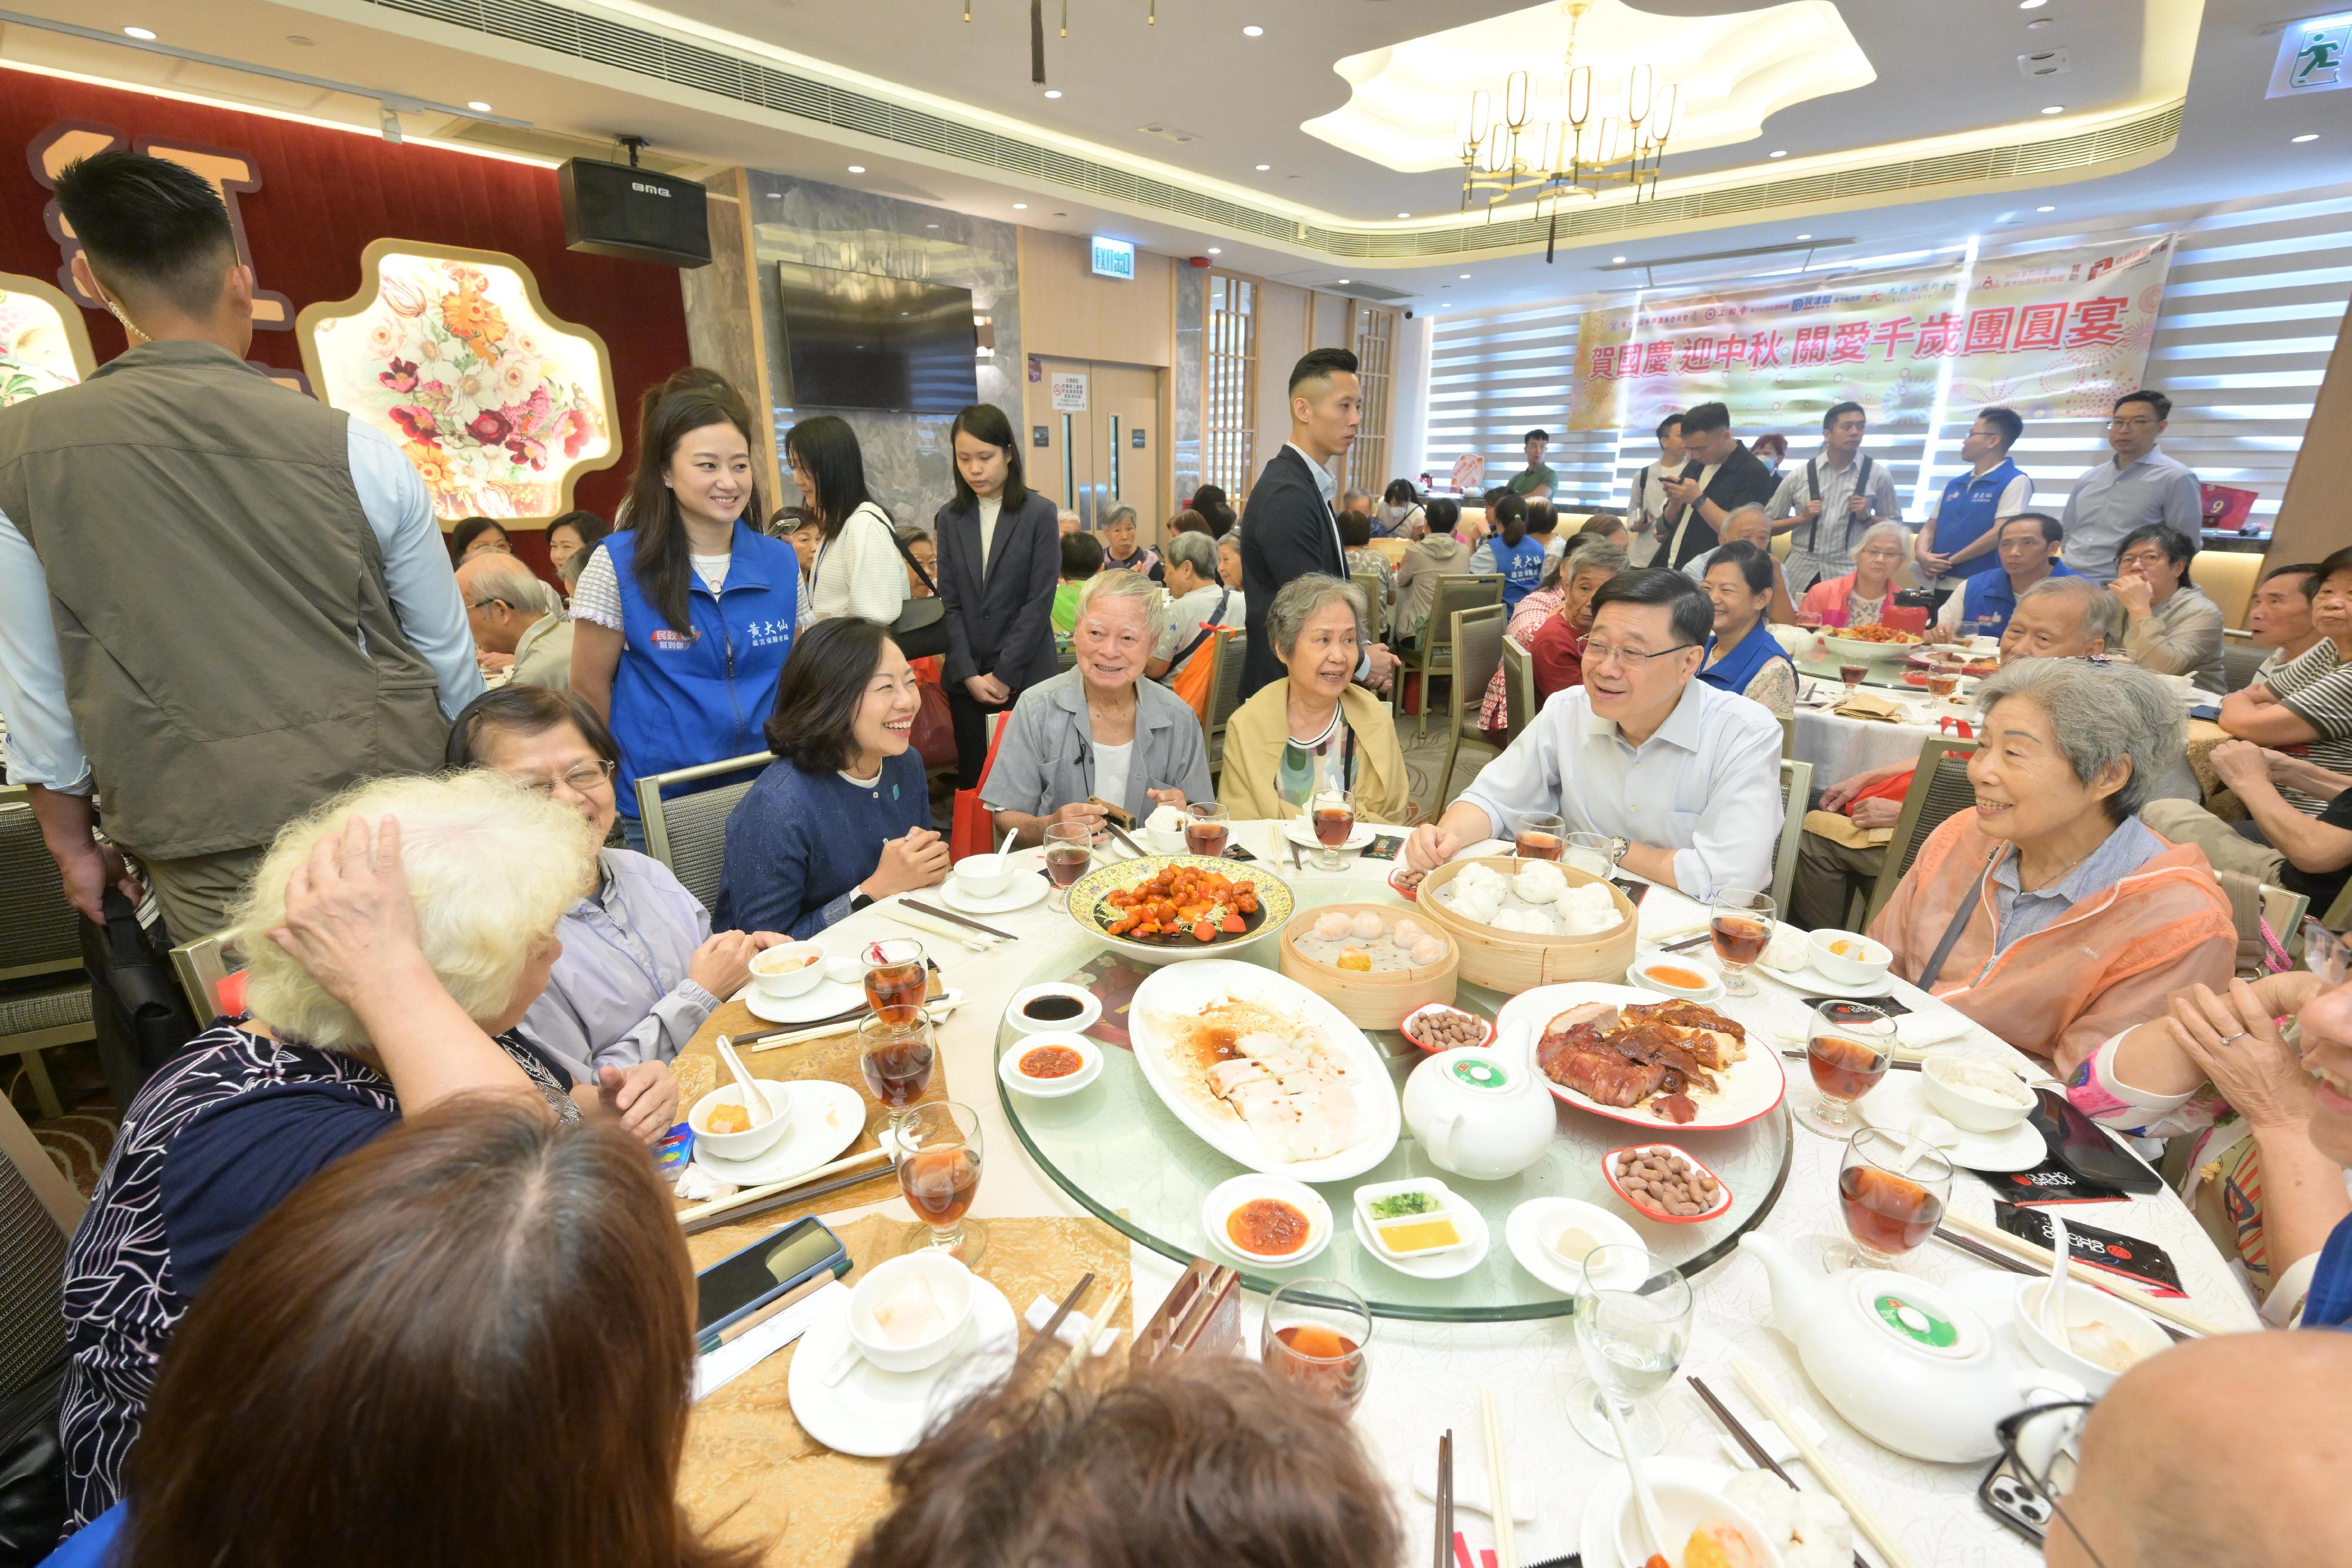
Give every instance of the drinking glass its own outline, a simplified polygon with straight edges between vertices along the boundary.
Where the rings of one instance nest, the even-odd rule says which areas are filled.
[[[1961,678],[1956,667],[1938,665],[1930,669],[1927,675],[1927,688],[1931,695],[1939,702],[1949,704],[1954,701]]]
[[[1347,1415],[1351,1415],[1363,1397],[1370,1378],[1366,1348],[1372,1332],[1372,1315],[1361,1296],[1342,1282],[1327,1279],[1305,1279],[1283,1285],[1268,1297],[1261,1334],[1261,1361],[1270,1374],[1318,1396]]]
[[[1814,1132],[1843,1140],[1853,1130],[1852,1105],[1876,1087],[1889,1070],[1896,1040],[1895,1018],[1884,1009],[1865,1004],[1834,1001],[1819,1005],[1812,1013],[1807,1050],[1808,1064],[1819,1098],[1818,1103],[1794,1107],[1796,1118]]]
[[[1217,802],[1188,804],[1189,818],[1184,830],[1185,845],[1191,853],[1214,858],[1223,856],[1230,841],[1231,821],[1229,810]]]
[[[937,1053],[932,1024],[927,1016],[919,1015],[912,1023],[898,1024],[873,1016],[860,1021],[858,1030],[860,1068],[868,1090],[889,1112],[887,1125],[894,1132],[903,1119],[906,1109],[926,1092],[932,1077]]]
[[[1515,831],[1515,855],[1521,860],[1559,861],[1563,855],[1564,824],[1562,817],[1555,813],[1532,813],[1520,818]]]
[[[1054,909],[1067,908],[1067,889],[1084,875],[1092,859],[1092,832],[1083,824],[1056,822],[1048,824],[1044,834],[1045,869],[1054,886],[1051,901]]]
[[[1307,813],[1317,841],[1322,847],[1318,853],[1318,868],[1327,872],[1339,872],[1345,864],[1340,850],[1354,831],[1357,800],[1349,790],[1320,789],[1309,796]]]
[[[1853,695],[1864,681],[1868,672],[1868,664],[1862,663],[1849,663],[1839,665],[1840,679],[1845,686],[1849,696]]]
[[[1820,631],[1823,622],[1823,615],[1821,612],[1800,610],[1795,612],[1795,622],[1801,629],[1811,631]]]
[[[1567,834],[1566,863],[1605,880],[1613,878],[1617,870],[1616,841],[1611,835],[1580,831]]]
[[[921,1219],[907,1232],[906,1249],[929,1249],[949,1252],[969,1266],[975,1265],[986,1248],[986,1227],[966,1216],[977,1194],[982,1161],[982,1134],[977,1112],[963,1104],[943,1101],[911,1106],[902,1113],[895,1127],[900,1147],[898,1175],[902,1193]]]
[[[1837,1177],[1840,1207],[1851,1243],[1832,1243],[1824,1252],[1824,1261],[1832,1268],[1896,1268],[1905,1255],[1924,1244],[1935,1230],[1948,1202],[1954,1172],[1950,1160],[1934,1148],[1881,1129],[1865,1127],[1857,1130],[1847,1143]]]
[[[1709,905],[1710,931],[1714,951],[1723,970],[1727,994],[1749,997],[1759,993],[1754,982],[1747,976],[1747,968],[1760,957],[1774,934],[1777,908],[1770,895],[1748,889],[1725,888]]]
[[[925,952],[920,943],[913,938],[894,938],[871,942],[863,951],[865,995],[875,1017],[892,1024],[907,1024],[923,1017],[923,1006],[928,987],[928,970]]]
[[[1576,1339],[1588,1375],[1572,1385],[1569,1397],[1570,1422],[1580,1437],[1603,1454],[1624,1457],[1601,1401],[1613,1406],[1637,1454],[1654,1453],[1663,1442],[1663,1427],[1645,1402],[1673,1381],[1689,1343],[1694,1301],[1689,1283],[1676,1269],[1655,1262],[1643,1246],[1614,1245],[1598,1248],[1586,1257],[1574,1305]]]
[[[1975,618],[1969,623],[1972,637],[1978,639],[1990,639],[1997,642],[1999,635],[1999,622],[1996,616],[1981,615]]]

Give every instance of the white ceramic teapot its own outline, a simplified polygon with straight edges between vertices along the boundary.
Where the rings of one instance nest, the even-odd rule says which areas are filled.
[[[2064,1375],[2015,1360],[1979,1315],[1939,1285],[1907,1273],[1860,1269],[1825,1277],[1775,1239],[1752,1231],[1741,1237],[1740,1246],[1759,1257],[1769,1276],[1775,1327],[1794,1343],[1813,1386],[1851,1425],[1889,1449],[1917,1458],[1955,1463],[1984,1459],[2000,1451],[1995,1427],[2001,1419],[2033,1404],[2087,1397],[2084,1385]]]
[[[1490,1048],[1462,1048],[1436,1053],[1419,1064],[1409,1077],[1402,1093],[1402,1119],[1434,1164],[1448,1172],[1473,1180],[1499,1180],[1531,1166],[1546,1154],[1557,1124],[1553,1098],[1526,1065]]]

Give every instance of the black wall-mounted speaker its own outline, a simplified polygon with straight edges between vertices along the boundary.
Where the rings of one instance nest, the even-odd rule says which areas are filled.
[[[705,187],[698,183],[637,167],[576,158],[560,166],[559,183],[568,248],[600,256],[651,262],[678,267],[699,267],[711,262]]]

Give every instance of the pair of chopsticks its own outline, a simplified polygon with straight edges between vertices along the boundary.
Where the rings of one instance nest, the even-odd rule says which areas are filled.
[[[1858,1531],[1874,1544],[1886,1568],[1916,1568],[1917,1564],[1816,1443],[1798,1427],[1753,1367],[1740,1357],[1733,1356],[1730,1366],[1736,1382],[1765,1418],[1780,1427],[1823,1489],[1843,1505]]]
[[[1513,1517],[1509,1500],[1506,1456],[1501,1438],[1501,1416],[1492,1391],[1482,1386],[1480,1390],[1481,1415],[1489,1484],[1489,1494],[1498,1568],[1518,1568]]]
[[[1890,1061],[1890,1070],[1911,1071],[1923,1071],[1924,1064],[1922,1061],[1896,1059]],[[1807,1061],[1810,1053],[1804,1050],[1783,1047],[1780,1052],[1784,1058],[1792,1061]]]
[[[1453,1433],[1449,1427],[1441,1437],[1438,1448],[1437,1473],[1434,1495],[1435,1521],[1435,1538],[1433,1568],[1452,1568],[1452,1547],[1454,1532],[1454,1505]]]
[[[2217,1338],[2230,1332],[2105,1270],[2092,1270],[2074,1277],[2138,1308],[2200,1336]],[[1936,1234],[1947,1239],[1946,1228],[2032,1266],[2032,1272],[2046,1272],[2054,1262],[2054,1254],[2048,1249],[1947,1209]]]
[[[1024,1365],[1043,1356],[1043,1347],[1055,1343],[1061,1326],[1092,1286],[1096,1278],[1092,1270],[1087,1270],[1016,1360],[1012,1375],[1014,1379],[1021,1375]]]
[[[708,1355],[740,1338],[835,1281],[837,1277],[829,1268],[746,1316],[717,1331],[700,1336],[698,1342],[698,1353]]]
[[[982,952],[1013,939],[1011,935],[908,898],[884,905],[877,911],[886,918],[907,928],[956,942],[969,951]]]
[[[754,1051],[763,1051],[853,1033],[860,1028],[866,1015],[861,1014],[847,1020],[824,1023],[804,1029],[772,1030],[760,1035],[733,1037],[739,1047],[747,1040],[760,1041],[750,1048]],[[963,992],[950,988],[927,1002],[923,1010],[929,1020],[935,1024],[942,1021],[962,1004]]]
[[[1114,1322],[1117,1313],[1125,1303],[1132,1287],[1128,1281],[1122,1281],[1114,1285],[1099,1312],[1091,1314],[1087,1332],[1057,1370],[1048,1385],[1049,1388],[1060,1388],[1069,1380],[1079,1366],[1093,1357],[1095,1347],[1106,1327],[1117,1333]]]
[[[732,1225],[776,1207],[800,1202],[864,1182],[890,1166],[887,1147],[879,1147],[816,1167],[787,1182],[756,1186],[677,1211],[676,1217],[689,1236],[721,1224]]]
[[[1759,1467],[1766,1469],[1793,1490],[1801,1490],[1780,1464],[1774,1458],[1698,1376],[1692,1375],[1687,1380],[1692,1389],[1716,1416],[1734,1439]],[[1854,1568],[1870,1568],[1858,1552],[1853,1554]]]

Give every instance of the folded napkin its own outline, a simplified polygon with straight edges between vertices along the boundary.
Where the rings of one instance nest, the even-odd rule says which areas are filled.
[[[1892,828],[1866,829],[1858,827],[1850,817],[1841,812],[1816,810],[1806,812],[1802,823],[1803,829],[1838,844],[1857,849],[1881,847],[1891,841],[1893,831]]]
[[[1842,702],[1832,711],[1838,716],[1858,720],[1899,723],[1908,722],[1911,717],[1910,710],[1903,704],[1891,696],[1858,690]]]
[[[1971,1020],[1953,1009],[1939,1008],[1932,1011],[1913,1010],[1895,1019],[1895,1030],[1899,1043],[1914,1051],[1922,1051],[1958,1041],[1965,1036],[1971,1026]]]

